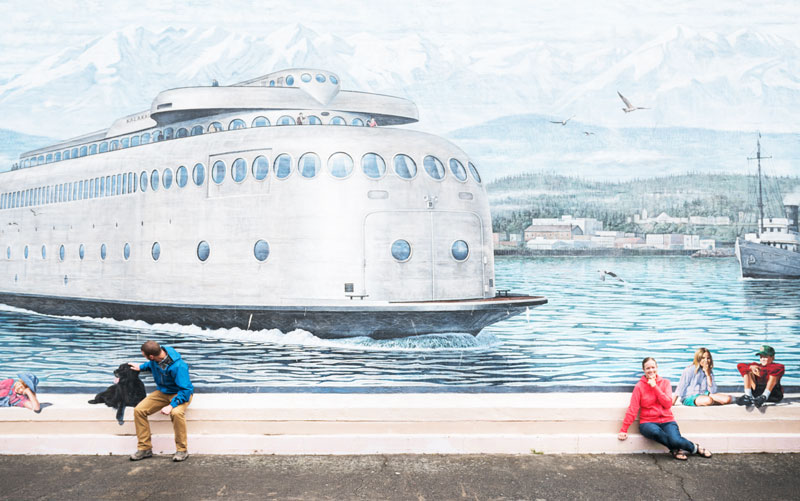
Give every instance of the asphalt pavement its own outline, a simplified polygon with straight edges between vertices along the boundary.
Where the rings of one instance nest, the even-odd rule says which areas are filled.
[[[800,454],[718,454],[708,460],[693,455],[688,461],[677,461],[665,454],[605,455],[382,455],[360,456],[266,456],[252,455],[230,456],[192,455],[184,463],[173,463],[169,455],[133,462],[122,456],[0,456],[0,499],[7,500],[189,500],[250,499],[311,500],[628,500],[736,500],[740,499],[793,500],[800,498]]]

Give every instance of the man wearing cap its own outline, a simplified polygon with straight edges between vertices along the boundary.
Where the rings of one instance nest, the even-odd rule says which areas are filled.
[[[745,394],[736,399],[737,405],[754,405],[759,408],[766,402],[778,403],[784,398],[780,380],[784,373],[784,365],[774,363],[775,351],[771,346],[762,345],[761,349],[756,355],[760,357],[759,362],[745,363],[739,363],[737,367],[744,380],[744,386]]]
[[[8,379],[0,381],[0,407],[24,407],[40,413],[41,407],[36,395],[38,388],[38,377],[31,373],[18,373],[19,378],[15,383],[14,379]]]

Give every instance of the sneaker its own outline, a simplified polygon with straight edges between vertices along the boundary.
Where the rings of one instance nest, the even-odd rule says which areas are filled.
[[[767,401],[767,397],[763,395],[759,395],[753,399],[753,403],[755,407],[759,408]]]
[[[146,458],[150,458],[154,456],[153,455],[151,448],[146,450],[137,450],[136,453],[135,453],[130,456],[130,460],[133,461],[138,461]]]
[[[754,402],[753,397],[752,397],[748,395],[743,395],[741,396],[736,398],[736,404],[742,406],[750,406],[754,404]]]
[[[188,451],[177,451],[173,457],[172,460],[176,462],[180,462],[185,461],[188,457],[189,456]]]

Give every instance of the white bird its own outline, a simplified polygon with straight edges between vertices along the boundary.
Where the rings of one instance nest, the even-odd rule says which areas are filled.
[[[648,109],[650,108],[640,107],[634,107],[628,99],[626,98],[618,91],[618,94],[621,99],[626,106],[627,107],[621,109],[626,113],[632,112],[641,109]]]
[[[606,276],[608,276],[617,280],[623,283],[626,283],[624,279],[620,278],[619,276],[612,272],[605,270],[597,270],[601,275],[601,280],[605,281],[606,280]]]
[[[573,117],[574,119],[574,115],[562,121],[552,121],[551,119],[550,123],[560,124],[563,126],[565,126],[569,120],[570,121]]]

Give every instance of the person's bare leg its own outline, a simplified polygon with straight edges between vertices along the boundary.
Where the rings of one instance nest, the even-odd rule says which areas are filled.
[[[716,393],[708,396],[713,400],[713,404],[722,405],[726,405],[731,403],[733,399],[731,395],[725,394]]]
[[[713,404],[714,402],[711,396],[703,395],[696,397],[694,402],[696,407],[697,406],[709,406]]]

